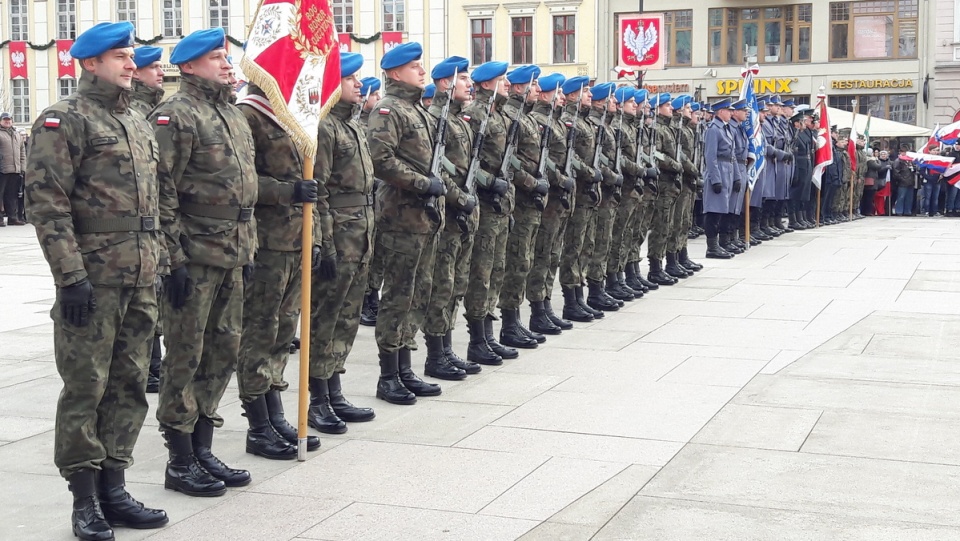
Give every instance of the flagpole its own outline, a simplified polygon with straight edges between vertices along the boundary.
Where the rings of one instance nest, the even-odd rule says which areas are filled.
[[[745,208],[745,234],[746,238],[745,241],[746,249],[749,250],[751,246],[750,239],[751,241],[750,214],[750,197],[751,191],[749,187],[749,181],[748,186],[745,191],[745,200],[744,204]]]
[[[298,433],[297,460],[303,462],[307,457],[307,443],[309,392],[309,374],[311,323],[311,304],[313,225],[313,213],[314,203],[306,202],[303,207],[301,250],[301,339],[298,398]],[[304,161],[303,174],[303,179],[312,179],[314,175],[314,162],[309,158]]]
[[[817,202],[815,212],[815,229],[820,227],[822,180],[821,176],[821,185],[817,189]],[[818,110],[824,103],[826,97],[824,93],[825,89],[823,80],[820,87],[820,94],[817,106]],[[824,119],[820,118],[821,123],[822,123]],[[826,127],[829,133],[829,126]],[[815,163],[813,167],[817,167]]]
[[[854,184],[856,180],[856,169],[852,159],[851,161],[851,177],[849,191],[849,220],[853,221],[853,204]],[[852,100],[853,110],[851,129],[851,138],[856,131],[855,123],[857,114],[857,100]],[[848,141],[848,150],[851,143],[854,145],[854,153],[856,156],[856,141]]]

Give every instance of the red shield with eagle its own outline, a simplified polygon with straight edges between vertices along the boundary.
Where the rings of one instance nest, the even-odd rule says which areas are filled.
[[[663,27],[663,14],[621,14],[618,19],[619,23],[619,66],[649,69],[660,69],[664,67],[665,55],[662,47]]]

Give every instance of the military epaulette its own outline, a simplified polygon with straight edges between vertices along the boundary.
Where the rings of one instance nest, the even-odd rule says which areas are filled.
[[[46,128],[56,129],[59,128],[61,121],[59,118],[49,117],[45,119],[43,126]]]

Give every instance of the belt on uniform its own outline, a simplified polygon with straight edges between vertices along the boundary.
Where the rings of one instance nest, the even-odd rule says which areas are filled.
[[[330,209],[335,209],[351,207],[368,206],[372,206],[374,202],[374,195],[355,192],[353,193],[342,193],[329,196],[328,205]]]
[[[247,222],[252,219],[254,209],[251,207],[235,207],[227,205],[217,205],[201,204],[189,202],[180,202],[180,212],[196,216],[225,220],[235,220],[239,222]]]
[[[111,218],[96,218],[80,219],[74,220],[74,230],[78,233],[84,234],[101,233],[126,232],[149,232],[158,230],[159,216],[133,216],[135,217]]]

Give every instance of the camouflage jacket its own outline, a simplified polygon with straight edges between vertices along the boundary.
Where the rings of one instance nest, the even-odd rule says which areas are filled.
[[[469,123],[474,133],[478,134],[484,118],[489,114],[483,145],[480,151],[480,170],[487,176],[491,178],[500,177],[501,165],[507,142],[508,120],[503,111],[503,107],[506,102],[506,98],[498,94],[494,97],[493,113],[488,112],[487,105],[493,91],[477,87],[476,98],[464,108],[461,117]],[[512,213],[515,195],[515,190],[512,183],[501,199],[501,213],[506,215]],[[481,212],[495,212],[491,205],[492,197],[489,191],[481,189],[478,193],[482,208]]]
[[[328,116],[320,123],[314,176],[320,184],[318,206],[320,217],[322,255],[329,256],[336,255],[340,261],[355,263],[368,263],[372,254],[374,227],[374,210],[372,204],[374,178],[369,146],[359,122],[353,120],[354,105],[340,101],[334,106]]]
[[[561,120],[567,130],[575,129],[573,169],[576,178],[577,192],[577,205],[586,205],[590,207],[595,207],[597,202],[588,195],[594,173],[592,163],[595,145],[595,130],[592,125],[587,122],[585,117],[590,111],[581,109],[581,114],[577,117],[577,103],[565,105]]]
[[[601,127],[600,122],[603,115],[603,108],[591,107],[587,116],[587,120],[595,134],[599,134],[602,129],[604,133],[602,140],[601,157],[600,161],[603,180],[601,184],[602,204],[612,202],[614,193],[617,173],[615,171],[616,147],[615,134],[612,124],[612,119],[616,113],[607,113],[604,123]]]
[[[385,84],[385,96],[377,105],[369,118],[367,134],[375,175],[384,182],[377,190],[377,203],[379,211],[377,218],[377,227],[384,231],[432,234],[438,230],[437,224],[431,221],[426,212],[424,194],[428,188],[435,127],[434,120],[418,103],[423,89],[388,78]],[[443,216],[443,198],[437,198],[437,206]]]
[[[35,226],[40,245],[58,287],[70,286],[86,278],[94,285],[110,287],[153,287],[159,270],[169,264],[159,229],[159,217],[157,173],[158,147],[153,133],[143,116],[130,110],[130,92],[100,80],[84,70],[76,93],[46,109],[34,123],[25,181],[26,216]]]
[[[258,248],[284,252],[300,251],[302,242],[303,204],[293,202],[294,183],[303,177],[303,160],[299,151],[285,130],[269,117],[252,105],[241,103],[238,107],[245,117],[250,129],[255,149],[255,163],[258,186],[258,194],[254,215],[257,221]],[[320,245],[319,213],[314,205],[314,245]],[[248,94],[263,96],[263,91],[250,85]]]
[[[522,94],[511,94],[503,108],[504,114],[510,128],[519,111],[519,132],[517,138],[516,157],[519,162],[519,168],[514,170],[513,183],[516,189],[516,204],[530,208],[534,206],[534,190],[537,184],[536,174],[538,170],[541,134],[539,125],[535,119],[529,115],[533,105],[521,103]]]
[[[359,119],[360,126],[365,130],[368,128],[370,115],[371,111],[369,110],[362,110]]]
[[[160,149],[160,160],[157,171],[160,188],[161,225],[170,254],[172,267],[177,268],[189,262],[223,268],[236,268],[251,262],[257,249],[256,222],[251,210],[258,200],[258,180],[255,161],[255,147],[248,123],[238,108],[229,103],[231,87],[187,74],[183,74],[179,91],[158,106],[150,116]]]
[[[561,122],[552,116],[550,103],[538,101],[529,116],[537,123],[541,138],[549,132],[547,164],[546,169],[547,177],[551,185],[551,194],[558,196],[563,192],[561,188],[562,182],[561,175],[566,153],[566,130]]]
[[[463,103],[455,100],[450,103],[446,136],[445,156],[455,169],[455,173],[446,178],[447,191],[446,198],[446,227],[451,231],[459,232],[459,227],[456,222],[456,214],[467,202],[466,177],[472,153],[473,133],[468,122],[459,116],[463,108]],[[437,93],[428,111],[437,120],[449,98],[448,93]],[[472,232],[476,231],[479,218],[479,205],[467,218],[468,230]]]
[[[138,80],[134,79],[132,90],[131,108],[141,113],[144,117],[148,117],[155,107],[163,100],[164,92],[162,88],[157,89],[148,86]]]
[[[683,154],[681,162],[683,169],[683,184],[689,188],[696,189],[698,186],[698,180],[701,174],[693,161],[695,152],[696,138],[695,126],[688,117],[681,120],[680,139],[680,143]]]
[[[631,171],[636,171],[624,175],[623,188],[622,186],[623,197],[639,198],[639,194],[635,189],[638,184],[643,182],[641,177],[645,171],[638,165],[637,154],[637,149],[638,121],[636,115],[624,114],[621,141],[621,157],[625,172],[627,169],[627,163],[631,164]]]
[[[658,180],[665,182],[674,182],[679,184],[680,180],[680,176],[684,171],[682,163],[678,161],[676,133],[672,125],[673,122],[672,117],[663,116],[658,114],[656,120],[655,128],[659,143],[657,147],[663,156],[659,160],[658,166],[661,172],[660,176]]]

